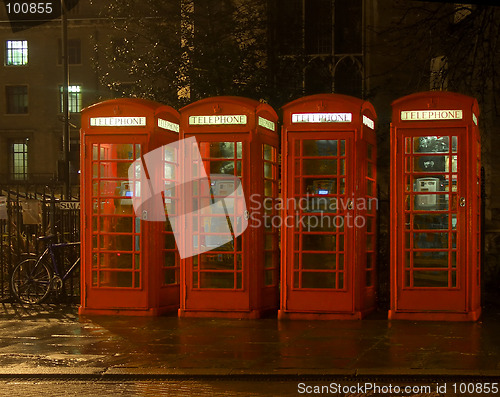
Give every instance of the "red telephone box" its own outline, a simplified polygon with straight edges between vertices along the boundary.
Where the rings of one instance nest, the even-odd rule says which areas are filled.
[[[177,310],[179,302],[179,260],[168,222],[151,221],[152,215],[145,209],[136,212],[133,205],[147,192],[152,193],[151,200],[156,200],[164,218],[165,210],[175,205],[176,198],[168,196],[166,187],[175,179],[178,171],[176,155],[166,145],[178,140],[179,128],[179,115],[174,109],[151,101],[136,99],[113,99],[96,104],[82,110],[81,149],[81,212],[83,229],[81,235],[81,299],[80,314],[97,314],[156,315],[166,311]],[[162,164],[158,167],[142,163],[146,155],[156,149]],[[156,168],[162,172],[153,172]]]
[[[194,214],[184,230],[187,242],[193,241],[197,249],[202,248],[200,252],[181,259],[181,298],[179,316],[210,316],[244,318],[255,318],[270,310],[276,310],[278,305],[279,261],[279,227],[272,224],[273,210],[264,209],[264,202],[274,200],[278,194],[278,157],[279,139],[276,131],[277,115],[269,105],[241,97],[215,97],[198,101],[180,109],[183,139],[196,138],[186,155],[185,175],[188,180],[201,176],[194,164],[200,161],[209,181],[206,185],[183,184],[191,191],[184,191],[183,212]],[[221,240],[221,231],[229,228],[231,232],[230,241]],[[241,193],[235,193],[235,183],[241,183]],[[191,156],[196,152],[200,159],[196,162]],[[245,194],[238,204],[237,196]],[[224,199],[216,204],[216,198]]]
[[[432,320],[477,320],[480,315],[480,196],[481,192],[480,137],[477,125],[479,110],[476,100],[460,94],[445,92],[423,92],[400,98],[393,103],[393,115],[391,133],[391,308],[389,312],[389,319]]]
[[[372,105],[365,101],[347,96],[334,94],[322,94],[305,97],[283,106],[282,149],[282,182],[283,202],[281,238],[282,275],[281,304],[278,318],[319,319],[358,319],[375,308],[375,228],[377,204],[376,193],[376,141],[375,128],[376,114]]]

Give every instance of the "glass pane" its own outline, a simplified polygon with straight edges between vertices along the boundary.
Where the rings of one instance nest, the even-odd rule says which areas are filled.
[[[168,285],[177,284],[176,271],[176,269],[166,269],[165,268],[164,273],[163,285]]]
[[[413,170],[416,172],[447,172],[449,165],[449,156],[442,156],[434,155],[432,156],[415,156],[413,162]]]
[[[133,254],[115,253],[100,253],[99,258],[100,268],[115,269],[133,269]]]
[[[167,146],[165,147],[164,148],[164,159],[165,161],[174,162],[176,161],[176,150]]]
[[[413,256],[413,266],[417,268],[418,267],[435,268],[433,267],[440,268],[448,268],[448,251],[428,252],[414,251]]]
[[[273,154],[273,147],[269,145],[265,144],[263,146],[263,156],[264,160],[271,161],[275,160],[274,159]]]
[[[368,162],[367,169],[367,177],[369,178],[373,178],[373,164],[370,162]]]
[[[272,179],[273,175],[272,170],[272,164],[265,162],[264,165],[264,177],[267,178]]]
[[[334,178],[330,179],[305,178],[304,178],[303,177],[304,188],[303,190],[305,194],[314,195],[328,195],[337,193],[337,179]]]
[[[447,211],[449,206],[449,194],[420,194],[415,196],[415,210],[432,211]]]
[[[242,142],[237,142],[236,145],[237,145],[236,152],[237,150],[236,157],[239,159],[243,158],[242,157]]]
[[[271,252],[267,252],[266,254],[265,252],[264,267],[267,268],[273,268],[275,267],[274,254]]]
[[[102,250],[130,251],[134,249],[133,239],[133,235],[116,235],[104,234],[99,236],[99,248]]]
[[[101,271],[99,274],[99,279],[100,287],[110,287],[129,288],[133,288],[133,272],[118,272]]]
[[[343,231],[343,217],[339,216],[335,217],[327,216],[320,216],[322,217],[314,216],[303,216],[300,220],[302,227],[302,231],[314,232],[335,231]]]
[[[414,287],[427,287],[444,288],[448,287],[448,271],[414,271],[413,274],[413,283]]]
[[[175,249],[175,238],[173,234],[164,234],[164,248],[167,249]]]
[[[273,182],[269,180],[265,180],[264,183],[264,196],[267,197],[274,197],[273,192]]]
[[[414,248],[425,249],[431,249],[448,248],[448,233],[433,233],[429,232],[427,233],[414,233],[413,236]]]
[[[133,218],[125,216],[101,216],[100,221],[100,232],[110,232],[129,233],[133,233]]]
[[[234,161],[211,161],[210,164],[210,173],[213,174],[227,174],[234,175]]]
[[[235,154],[235,142],[200,142],[200,151],[202,158],[234,158]]]
[[[414,214],[413,225],[414,229],[421,229],[423,230],[428,229],[432,229],[445,230],[449,228],[448,218],[448,214]]]
[[[175,267],[176,265],[176,253],[174,252],[163,252],[164,257],[164,261],[163,266],[166,267]]]
[[[130,144],[109,144],[109,149],[101,153],[101,159],[103,159],[103,155],[105,155],[107,159],[130,160],[134,160],[139,157],[134,156],[134,146],[136,145]],[[101,145],[101,147],[103,146],[105,145]]]
[[[302,156],[337,156],[337,140],[303,140],[303,151]]]
[[[274,249],[274,241],[273,234],[267,233],[265,235],[265,240],[264,249],[266,250],[270,250]]]
[[[200,269],[219,270],[234,270],[234,254],[228,253],[221,254],[223,253],[216,254],[218,253],[210,254],[206,253],[200,255]]]
[[[449,136],[438,137],[440,136],[424,136],[422,137],[417,137],[413,138],[413,153],[444,153],[449,151]]]
[[[329,269],[333,270],[336,269],[336,254],[322,254],[302,253],[302,269]]]
[[[366,274],[366,286],[368,287],[372,286],[372,273],[371,271],[367,271]]]
[[[230,272],[231,273],[200,272],[200,288],[211,288],[230,289],[234,288],[234,273]]]
[[[323,289],[326,288],[332,288],[330,289],[336,288],[336,273],[329,273],[323,272],[319,273],[313,272],[302,272],[302,288],[319,288]]]
[[[337,175],[337,160],[331,159],[333,160],[327,159],[303,159],[303,169],[302,175]]]
[[[367,144],[367,158],[373,160],[373,145],[369,144]]]
[[[307,251],[336,251],[336,235],[314,234],[302,234],[302,250]]]
[[[274,270],[266,270],[264,276],[265,274],[265,278],[264,283],[266,286],[275,284],[274,283]]]

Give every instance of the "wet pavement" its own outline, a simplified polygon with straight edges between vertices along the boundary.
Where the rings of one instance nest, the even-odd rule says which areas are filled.
[[[152,375],[180,377],[202,376],[342,376],[346,377],[386,375],[481,376],[500,377],[500,309],[486,309],[479,322],[432,322],[388,321],[384,312],[375,313],[360,321],[279,321],[274,318],[251,320],[179,318],[172,315],[154,318],[107,316],[78,317],[76,306],[62,306],[43,305],[32,308],[15,304],[2,304],[0,308],[0,376],[54,376],[61,375],[90,376],[105,375],[109,377]]]

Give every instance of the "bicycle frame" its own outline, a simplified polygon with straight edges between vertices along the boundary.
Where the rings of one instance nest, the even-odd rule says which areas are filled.
[[[60,277],[63,282],[68,279],[71,274],[74,270],[80,263],[80,257],[71,265],[64,275],[61,275],[59,268],[59,264],[55,254],[54,248],[61,248],[71,246],[75,246],[80,245],[80,242],[73,242],[71,243],[64,243],[48,244],[43,254],[39,257],[39,261],[48,253],[50,256],[54,271],[54,275]]]

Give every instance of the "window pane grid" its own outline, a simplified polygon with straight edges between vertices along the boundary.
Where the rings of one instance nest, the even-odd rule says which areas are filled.
[[[18,141],[11,144],[11,175],[12,179],[17,180],[27,180],[28,164],[28,149],[26,141]]]
[[[128,181],[128,169],[134,160],[140,157],[141,147],[137,144],[94,144],[92,148],[92,181],[94,186],[92,196],[93,206],[92,229],[92,286],[99,288],[127,288],[140,289],[142,284],[141,253],[141,219],[135,216],[132,204],[132,200],[138,187],[135,183]],[[140,179],[139,171],[135,178]]]
[[[406,163],[404,180],[406,184],[404,197],[405,203],[405,226],[404,259],[406,272],[404,284],[406,288],[458,288],[457,277],[459,271],[457,261],[457,208],[458,176],[457,137],[441,136],[423,136],[421,137],[406,138],[405,143]]]
[[[301,219],[294,235],[294,277],[293,288],[306,289],[327,289],[342,290],[346,288],[345,279],[345,231],[339,220],[340,215],[334,218],[335,213],[343,212],[342,204],[347,200],[345,195],[346,159],[346,140],[301,140],[295,142],[295,151],[294,174],[298,177],[293,180],[296,185],[293,190],[296,201],[295,208]]]
[[[71,86],[68,86],[68,104],[69,112],[73,113],[77,113],[81,111],[82,107],[82,91],[81,86],[75,85]],[[63,86],[60,86],[60,111],[63,112],[64,96],[64,90]]]
[[[26,40],[8,40],[6,43],[6,66],[13,66],[26,65],[28,62],[28,44]]]
[[[212,208],[205,214],[195,217],[193,227],[194,245],[202,244],[213,249],[193,257],[192,261],[192,289],[210,289],[239,290],[243,289],[243,271],[242,236],[221,245],[218,240],[226,234],[224,230],[228,227],[229,217],[235,218],[236,207],[226,200],[226,206],[222,213],[220,208]],[[194,205],[198,208],[211,208],[206,204],[211,204],[214,199],[227,197],[227,191],[228,187],[224,179],[223,174],[242,178],[243,172],[242,166],[243,148],[243,142],[226,141],[228,142],[199,142],[199,148],[203,165],[209,176],[217,173],[217,177],[211,177],[209,191],[200,184],[196,185],[192,195]],[[193,176],[197,176],[198,163],[195,163],[192,170]]]
[[[7,114],[24,114],[28,113],[28,87],[25,85],[20,85],[18,86],[6,86]]]

